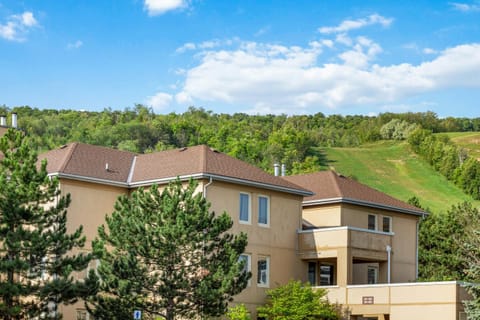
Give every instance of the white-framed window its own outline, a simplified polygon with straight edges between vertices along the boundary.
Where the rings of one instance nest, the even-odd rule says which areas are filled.
[[[392,217],[388,216],[383,216],[382,221],[383,222],[382,227],[382,231],[385,232],[391,233],[393,229],[392,228]]]
[[[239,209],[239,219],[240,223],[247,223],[247,224],[251,223],[251,207],[250,194],[248,193],[240,193],[240,197],[239,198],[240,202]]]
[[[258,224],[262,226],[269,226],[270,222],[270,204],[269,197],[261,195],[259,195],[258,198]]]
[[[270,257],[260,256],[258,257],[257,266],[257,285],[260,287],[269,287],[269,272],[270,266],[269,268],[270,262]]]
[[[373,214],[369,214],[368,217],[368,230],[377,230],[377,215]]]
[[[367,283],[370,284],[374,284],[378,283],[378,267],[374,266],[368,266],[367,271]]]
[[[239,256],[239,261],[243,261],[244,263],[244,267],[243,271],[247,272],[251,272],[251,255],[249,254],[244,253]],[[248,286],[252,285],[251,284],[251,280],[248,280]]]

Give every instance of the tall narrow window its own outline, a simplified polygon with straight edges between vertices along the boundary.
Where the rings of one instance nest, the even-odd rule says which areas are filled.
[[[392,217],[386,216],[384,216],[382,220],[383,220],[383,226],[382,228],[383,232],[388,232],[388,233],[392,232]]]
[[[259,196],[258,199],[258,223],[261,225],[268,226],[269,224],[269,198],[265,196]]]
[[[252,271],[251,270],[251,255],[249,254],[241,254],[239,257],[239,261],[241,261],[244,263],[244,267],[243,271],[248,272]],[[249,279],[248,282],[249,287],[251,283]]]
[[[240,193],[240,206],[239,211],[240,209],[239,218],[240,222],[246,223],[250,223],[250,195],[246,193]]]
[[[310,284],[310,285],[314,286],[318,285],[316,283],[316,275],[317,263],[315,262],[308,262],[308,280]]]
[[[367,280],[368,284],[376,284],[378,281],[378,268],[374,266],[368,266],[367,271]]]
[[[257,263],[257,285],[261,287],[268,287],[269,285],[269,258],[267,257],[259,257]]]
[[[368,229],[371,230],[377,230],[377,216],[372,214],[369,214],[368,217]]]
[[[320,285],[325,286],[334,285],[335,283],[334,270],[334,265],[330,264],[322,264],[320,267]]]

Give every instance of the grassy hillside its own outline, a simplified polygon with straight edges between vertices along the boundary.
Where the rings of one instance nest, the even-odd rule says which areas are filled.
[[[463,148],[467,150],[470,155],[480,160],[480,132],[460,132],[458,133],[450,133],[446,134],[451,138],[451,140],[455,143]]]
[[[347,176],[351,176],[361,182],[395,197],[405,201],[415,195],[419,198],[422,206],[429,208],[433,212],[444,212],[453,205],[466,200],[472,201],[471,197],[467,196],[463,192],[411,152],[406,142],[383,141],[356,148],[329,148],[323,149],[330,167]],[[476,200],[475,205],[480,207],[480,202]]]

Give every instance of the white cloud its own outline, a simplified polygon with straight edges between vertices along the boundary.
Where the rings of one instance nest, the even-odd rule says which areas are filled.
[[[373,14],[365,18],[354,20],[345,20],[337,26],[333,27],[322,27],[317,30],[323,34],[341,33],[345,33],[351,30],[358,29],[371,25],[379,24],[384,27],[388,27],[394,20],[391,18],[386,18],[377,14]]]
[[[475,12],[480,11],[480,4],[476,3],[477,4],[459,3],[455,2],[451,2],[450,5],[456,10],[464,12]]]
[[[72,43],[68,43],[67,45],[67,49],[71,50],[73,49],[77,49],[83,46],[83,42],[80,40],[78,40]]]
[[[160,15],[172,10],[181,9],[188,7],[189,3],[187,0],[144,0],[144,6],[150,16]]]
[[[424,54],[437,54],[437,51],[431,48],[424,48],[423,51]]]
[[[251,42],[243,42],[236,48],[228,50],[224,49],[203,51],[199,65],[186,70],[184,84],[175,96],[177,103],[190,103],[198,101],[255,106],[247,112],[254,113],[302,113],[311,107],[324,107],[333,109],[356,105],[398,105],[399,101],[424,93],[458,87],[480,87],[480,44],[468,44],[450,48],[438,53],[432,60],[416,65],[405,63],[384,66],[373,63],[377,55],[383,51],[379,44],[365,37],[352,38],[352,45],[339,54],[339,62],[319,63],[323,47],[314,42],[305,47],[276,45]]]
[[[196,45],[194,43],[188,42],[190,43],[186,43],[180,47],[176,49],[176,52],[179,53],[183,53],[190,50],[194,50],[196,49]]]
[[[158,92],[153,96],[148,97],[146,103],[147,105],[152,107],[155,111],[159,111],[164,109],[170,105],[173,99],[172,95],[167,93],[162,92]]]
[[[17,41],[21,42],[26,40],[26,35],[30,29],[38,25],[38,23],[34,16],[32,12],[26,11],[24,13],[17,15],[12,15],[8,17],[6,23],[2,24],[0,22],[0,37],[12,41]]]

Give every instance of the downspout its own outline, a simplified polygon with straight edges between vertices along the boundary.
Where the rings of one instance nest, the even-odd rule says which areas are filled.
[[[391,246],[389,245],[386,246],[387,256],[387,283],[390,284],[391,282]]]
[[[419,258],[419,252],[418,248],[419,244],[419,225],[420,221],[418,220],[417,219],[416,226],[416,251],[415,249],[416,255],[415,266],[416,278],[414,279],[418,280],[419,272],[418,260]],[[426,215],[422,214],[422,218],[420,219],[424,219]]]
[[[210,179],[208,183],[204,185],[203,190],[203,196],[206,200],[207,194],[207,187],[211,185],[213,183],[213,179],[211,176]]]

